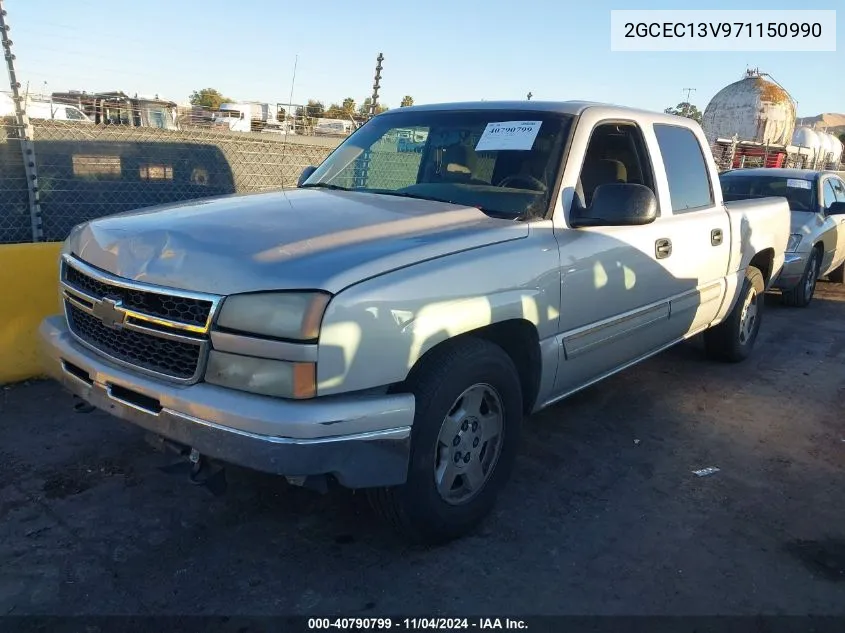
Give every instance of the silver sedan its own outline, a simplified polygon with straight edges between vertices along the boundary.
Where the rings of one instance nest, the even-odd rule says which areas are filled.
[[[781,290],[784,302],[791,306],[806,307],[812,299],[817,280],[826,276],[831,282],[843,283],[845,270],[845,182],[836,172],[775,168],[729,170],[721,174],[720,178],[725,200],[735,200],[776,196],[787,198],[791,212],[791,234],[787,248],[785,264],[773,287]]]

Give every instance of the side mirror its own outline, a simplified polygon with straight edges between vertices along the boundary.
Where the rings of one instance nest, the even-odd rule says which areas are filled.
[[[572,227],[585,226],[625,226],[650,224],[658,217],[657,201],[653,191],[644,185],[625,183],[599,185],[595,190],[589,208],[582,210],[573,218],[571,223]]]
[[[301,187],[308,178],[316,171],[317,167],[313,166],[307,166],[303,171],[300,176],[297,182],[297,187]]]
[[[826,215],[845,215],[845,202],[838,201],[831,204],[826,211]]]

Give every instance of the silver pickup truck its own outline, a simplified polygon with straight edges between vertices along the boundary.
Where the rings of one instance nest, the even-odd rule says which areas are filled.
[[[316,487],[330,479],[350,488],[367,488],[375,509],[412,540],[437,542],[463,535],[487,514],[512,470],[524,417],[702,331],[709,356],[728,361],[742,361],[752,351],[760,326],[764,292],[781,269],[790,232],[790,211],[783,197],[724,204],[717,171],[700,127],[689,119],[583,102],[543,103],[531,101],[418,106],[387,111],[353,133],[319,167],[306,169],[296,190],[210,199],[112,216],[77,226],[64,244],[60,266],[64,314],[44,320],[41,329],[46,370],[81,399],[190,450],[195,460],[209,458],[286,476],[291,483]],[[411,146],[398,140],[408,129],[421,141]]]

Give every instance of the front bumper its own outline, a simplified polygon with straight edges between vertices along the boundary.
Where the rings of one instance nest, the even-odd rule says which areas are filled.
[[[44,319],[40,327],[41,351],[44,370],[71,392],[98,408],[175,442],[189,446],[207,456],[260,471],[293,477],[332,474],[344,487],[357,488],[397,485],[405,482],[410,451],[410,429],[416,408],[412,394],[340,396],[325,397],[307,401],[291,401],[244,393],[203,383],[187,386],[176,385],[145,377],[106,360],[78,343],[68,329],[63,316]]]
[[[786,253],[783,267],[780,273],[771,286],[781,290],[789,290],[798,285],[805,271],[810,252],[805,253]]]

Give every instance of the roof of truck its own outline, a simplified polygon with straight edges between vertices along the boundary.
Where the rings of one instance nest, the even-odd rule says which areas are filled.
[[[395,114],[411,111],[466,110],[515,110],[529,112],[550,112],[574,115],[579,115],[586,109],[592,107],[599,107],[625,111],[634,114],[653,116],[659,113],[606,103],[583,101],[478,101],[428,104],[405,107],[388,110],[379,116]]]
[[[773,167],[765,168],[749,168],[748,169],[740,168],[729,170],[722,174],[739,174],[751,176],[758,175],[773,176],[797,179],[810,180],[814,180],[822,174],[828,172],[808,169],[782,168]]]

